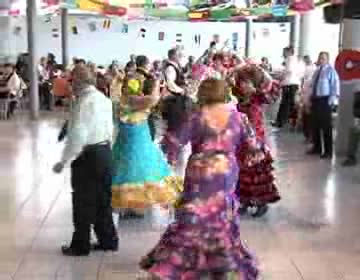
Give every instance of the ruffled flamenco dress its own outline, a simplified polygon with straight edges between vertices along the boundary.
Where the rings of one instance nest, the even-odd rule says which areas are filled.
[[[175,202],[178,196],[179,190],[177,183],[177,178],[173,176],[172,171],[160,149],[152,140],[148,122],[148,117],[151,112],[151,108],[155,105],[153,102],[141,110],[135,109],[122,98],[120,105],[120,113],[117,128],[118,133],[113,148],[113,157],[114,173],[112,181],[112,205],[114,209],[136,209],[140,212],[156,204],[163,204],[167,205]],[[137,96],[135,103],[143,105],[150,96]]]
[[[264,159],[254,165],[249,165],[252,161],[251,155],[245,151],[247,150],[246,144],[237,155],[241,171],[237,185],[236,193],[242,206],[239,211],[241,214],[245,214],[250,208],[256,208],[252,215],[257,218],[265,215],[268,210],[268,204],[275,203],[281,199],[277,188],[275,182],[273,163],[273,159],[270,148],[266,145],[263,105],[267,103],[275,97],[271,91],[276,89],[275,85],[270,91],[266,92],[259,90],[249,96],[244,95],[239,88],[233,87],[233,94],[238,98],[238,111],[247,115],[251,124],[255,130],[258,142],[262,144],[262,149],[265,155]]]
[[[140,279],[174,280],[224,279],[241,280],[256,280],[260,276],[255,259],[241,239],[240,224],[240,217],[237,213],[238,200],[234,196],[235,186],[238,178],[239,170],[236,158],[236,150],[240,142],[250,141],[254,136],[245,116],[238,112],[234,106],[230,105],[232,112],[225,128],[216,131],[206,125],[205,116],[200,112],[196,112],[177,134],[167,138],[168,142],[166,148],[170,162],[177,159],[180,147],[190,142],[192,146],[192,153],[187,165],[183,192],[176,209],[175,222],[170,224],[158,243],[141,261],[140,266],[147,274]],[[221,110],[219,117],[224,114]],[[216,278],[202,278],[211,276]]]

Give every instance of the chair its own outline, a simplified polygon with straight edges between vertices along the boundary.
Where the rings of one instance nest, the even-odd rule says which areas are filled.
[[[0,120],[7,120],[8,118],[8,113],[10,101],[10,98],[2,98],[4,99],[0,99]]]

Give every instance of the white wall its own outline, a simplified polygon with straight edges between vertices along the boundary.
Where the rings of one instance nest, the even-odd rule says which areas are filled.
[[[103,19],[82,19],[70,20],[70,26],[76,25],[79,34],[75,35],[70,31],[69,43],[71,56],[81,57],[99,63],[108,63],[115,59],[126,62],[131,54],[144,54],[154,59],[166,57],[168,49],[176,46],[176,33],[182,33],[182,44],[185,48],[185,54],[190,55],[200,56],[208,46],[214,34],[219,34],[222,41],[232,38],[232,33],[238,32],[240,40],[239,48],[245,48],[245,23],[203,23],[151,21],[145,22],[133,22],[129,23],[129,30],[128,34],[122,33],[122,22],[113,20],[111,24],[111,28],[107,30],[103,28]],[[56,28],[59,29],[59,18],[55,17],[51,22],[45,23],[43,19],[38,21],[38,27],[39,33],[38,38],[39,54],[45,55],[49,52],[53,52],[60,60],[61,55],[60,46],[61,46],[60,37],[54,39],[52,29]],[[25,52],[27,44],[26,41],[26,27],[24,19],[18,18],[15,26],[22,26],[22,32],[17,35],[13,34],[12,38],[15,42],[16,52]],[[89,28],[89,22],[96,22],[97,28],[96,32],[91,32]],[[195,34],[201,34],[201,45],[195,44],[194,38]],[[165,32],[165,37],[164,41],[159,41],[158,36],[158,32]],[[145,27],[146,31],[145,38],[141,38],[140,29]]]
[[[303,41],[303,45],[301,49],[301,53],[305,55],[310,55],[313,60],[316,60],[318,55],[322,51],[326,51],[330,53],[330,57],[332,62],[336,59],[338,52],[339,39],[340,31],[340,24],[326,24],[324,21],[324,17],[322,9],[318,9],[313,11],[309,12],[303,16],[303,28],[301,31],[301,40]]]
[[[251,55],[258,60],[264,57],[268,57],[273,65],[280,65],[283,61],[282,54],[283,56],[283,48],[288,46],[290,41],[290,37],[291,23],[267,23],[255,22],[253,24],[252,35],[252,46]]]
[[[245,45],[246,31],[245,23],[217,23],[207,22],[199,23],[162,21],[134,22],[129,23],[129,34],[122,33],[122,21],[113,18],[110,30],[103,29],[103,18],[75,18],[71,17],[69,26],[77,25],[79,35],[73,35],[70,29],[70,56],[82,57],[100,64],[106,64],[117,58],[120,62],[126,62],[131,54],[144,54],[153,59],[165,57],[169,48],[176,46],[176,34],[181,32],[186,55],[201,55],[208,45],[214,34],[219,34],[222,41],[229,39],[231,45],[233,32],[237,32],[239,36],[239,47],[243,52]],[[274,65],[281,63],[282,49],[289,44],[290,24],[282,25],[278,23],[254,23],[253,36],[252,56],[258,60],[263,56],[268,56]],[[337,37],[338,26],[325,24],[320,17],[313,28],[311,54],[314,59],[320,50],[328,50],[334,58],[337,53],[338,37]],[[60,30],[58,38],[54,38],[52,30],[60,28],[59,17],[55,17],[49,22],[45,22],[45,18],[38,18],[38,36],[39,56],[45,55],[49,52],[54,53],[60,62],[61,56]],[[26,52],[27,46],[25,18],[11,18],[10,46],[12,46],[11,54],[16,54],[20,52]],[[194,39],[195,34],[201,34],[201,46],[196,45]],[[90,22],[96,22],[97,28],[96,32],[91,32],[89,26]],[[158,41],[158,32],[165,32],[165,41]],[[140,37],[140,28],[144,28],[147,30],[145,38]],[[21,27],[21,32],[17,34],[13,33],[16,27]],[[6,26],[1,23],[0,32]],[[0,56],[2,51],[0,47]]]

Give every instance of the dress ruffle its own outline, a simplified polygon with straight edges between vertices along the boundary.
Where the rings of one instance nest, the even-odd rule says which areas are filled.
[[[182,208],[177,210],[177,221],[169,226],[157,245],[140,263],[140,267],[160,279],[167,280],[199,280],[205,273],[222,273],[226,275],[233,275],[233,279],[240,279],[253,280],[258,279],[258,271],[255,260],[241,240],[240,235],[240,227],[238,215],[234,215],[234,210],[226,204],[225,199],[217,199],[211,198],[206,202],[194,205],[185,204]]]
[[[112,196],[112,205],[114,209],[119,209],[123,208],[132,209],[145,209],[157,204],[176,204],[183,187],[182,179],[178,177],[174,176],[170,176],[165,178],[159,183],[131,184],[113,185]]]
[[[236,193],[239,197],[241,203],[245,205],[261,205],[270,203],[274,203],[280,200],[281,198],[275,184],[275,178],[273,174],[273,159],[269,150],[264,149],[264,153],[265,155],[264,159],[254,165],[250,166],[249,163],[249,153],[243,150],[238,155],[240,170],[239,180],[237,186]]]

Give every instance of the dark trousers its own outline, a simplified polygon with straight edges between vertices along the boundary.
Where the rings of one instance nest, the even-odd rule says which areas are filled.
[[[90,237],[91,225],[94,225],[94,230],[98,240],[99,244],[105,247],[110,247],[117,246],[118,239],[112,216],[112,206],[111,208],[112,193],[111,189],[112,183],[112,154],[110,145],[93,145],[86,149],[72,164],[72,175],[71,180],[73,191],[72,195],[74,231],[71,246],[76,249],[87,253],[90,249]]]
[[[51,84],[47,82],[44,82],[39,85],[40,104],[42,109],[48,110],[52,110],[52,101],[53,97],[51,93]]]
[[[162,113],[162,118],[166,121],[168,130],[174,131],[178,130],[181,125],[185,122],[192,111],[193,107],[193,103],[190,97],[183,95],[172,95],[167,97],[163,100]]]
[[[318,153],[323,153],[327,155],[332,155],[333,151],[333,138],[332,115],[332,109],[329,104],[329,100],[328,96],[323,98],[316,98],[312,99],[311,114],[311,119],[313,131],[312,136],[313,137],[314,151]],[[324,151],[322,148],[322,142],[324,145]]]
[[[282,95],[279,110],[277,115],[276,124],[277,126],[281,127],[288,122],[289,117],[292,112],[294,111],[295,107],[295,96],[297,92],[299,87],[296,85],[288,85],[290,86],[286,86],[282,87]]]
[[[306,140],[311,141],[312,139],[312,132],[311,119],[311,115],[310,113],[303,110],[302,115],[302,127],[304,136]]]

